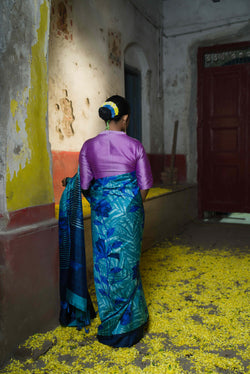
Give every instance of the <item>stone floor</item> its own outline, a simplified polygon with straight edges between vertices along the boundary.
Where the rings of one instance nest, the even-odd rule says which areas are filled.
[[[250,240],[250,225],[240,224],[225,223],[218,221],[206,222],[198,219],[189,223],[181,228],[178,233],[180,238],[181,243],[190,245],[195,246],[200,246],[205,248],[209,248],[213,247],[220,248],[228,247],[241,249],[245,251],[247,247],[249,252]]]

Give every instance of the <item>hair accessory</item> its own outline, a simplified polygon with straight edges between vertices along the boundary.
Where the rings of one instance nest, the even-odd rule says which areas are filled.
[[[111,101],[108,101],[104,103],[101,107],[108,107],[106,108],[110,109],[112,116],[111,118],[113,118],[119,114],[119,110],[116,104]]]
[[[109,130],[110,129],[109,125],[110,121],[109,119],[106,124],[106,130]]]

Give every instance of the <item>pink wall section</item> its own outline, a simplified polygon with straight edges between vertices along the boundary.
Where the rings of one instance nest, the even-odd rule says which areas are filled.
[[[50,219],[55,217],[55,204],[53,203],[51,204],[41,205],[22,209],[12,212],[10,212],[10,215],[8,225],[8,229],[11,229],[24,226],[33,224],[38,223],[42,221]]]

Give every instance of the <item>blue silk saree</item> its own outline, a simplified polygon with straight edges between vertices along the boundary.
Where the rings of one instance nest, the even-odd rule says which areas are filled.
[[[115,347],[128,347],[134,345],[142,338],[144,329],[148,319],[148,312],[141,281],[139,268],[144,220],[144,210],[135,172],[115,176],[102,178],[93,181],[85,196],[91,204],[91,218],[94,270],[94,279],[99,313],[101,324],[98,328],[98,339],[101,343]],[[89,324],[91,319],[95,314],[87,289],[84,238],[82,205],[79,172],[69,180],[60,201],[59,220],[60,274],[60,291],[61,301],[60,324],[67,326],[76,326],[80,328]]]
[[[105,344],[116,347],[128,347],[136,343],[142,338],[144,328],[148,320],[148,312],[141,281],[139,267],[141,251],[141,246],[144,223],[144,210],[135,172],[115,176],[102,178],[95,180],[90,189],[88,198],[91,205],[92,235],[94,268],[94,277],[98,307],[101,323],[98,329],[98,340]]]
[[[82,203],[79,172],[72,178],[67,178],[67,184],[60,200],[59,213],[59,244],[60,266],[60,295],[61,305],[59,321],[64,326],[75,326],[79,329],[90,324],[90,319],[95,317],[95,312],[87,288],[86,267],[85,256],[84,233]]]

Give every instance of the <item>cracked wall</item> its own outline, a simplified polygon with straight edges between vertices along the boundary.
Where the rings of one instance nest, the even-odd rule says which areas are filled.
[[[84,141],[105,129],[103,121],[98,117],[98,109],[108,96],[115,94],[124,95],[124,61],[126,49],[135,44],[141,50],[151,75],[151,86],[147,93],[148,97],[147,105],[143,102],[142,111],[150,112],[150,117],[147,113],[147,124],[142,123],[142,131],[145,135],[143,141],[148,153],[153,152],[158,153],[162,152],[162,102],[159,96],[159,57],[160,59],[159,31],[161,27],[161,1],[157,0],[157,6],[147,1],[147,6],[143,10],[139,1],[126,1],[114,2],[110,0],[97,0],[93,2],[83,2],[79,0],[52,0],[51,9],[49,66],[49,136],[53,151],[79,152]],[[68,111],[68,116],[64,111],[62,107],[62,99]],[[143,86],[147,88],[146,78]],[[146,77],[148,72],[142,72]]]
[[[47,130],[47,58],[50,4],[48,0],[40,0],[35,2],[28,0],[17,2],[7,0],[2,2],[1,21],[1,60],[0,64],[3,93],[3,97],[1,101],[1,121],[0,128],[1,132],[0,157],[1,176],[0,180],[1,186],[1,196],[0,213],[5,216],[9,212],[32,206],[51,203],[53,199],[53,194],[50,153]]]

